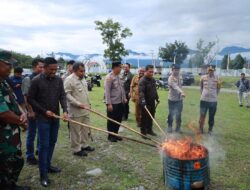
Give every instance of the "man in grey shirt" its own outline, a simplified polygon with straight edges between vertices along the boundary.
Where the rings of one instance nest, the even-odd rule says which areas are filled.
[[[67,66],[66,73],[63,74],[62,78],[63,82],[67,77],[73,73],[73,64],[76,62],[73,60],[71,60],[67,62]]]
[[[183,99],[185,96],[185,95],[182,89],[182,82],[180,74],[180,66],[176,64],[173,64],[172,67],[172,73],[169,77],[168,79],[169,91],[168,104],[169,108],[168,123],[168,127],[167,132],[171,133],[172,131],[172,127],[174,115],[176,118],[176,132],[180,132],[181,124],[181,115],[183,108]]]
[[[104,83],[105,89],[105,101],[107,108],[107,116],[110,118],[119,122],[121,123],[124,110],[124,103],[126,103],[127,102],[123,85],[123,83],[120,77],[121,67],[121,62],[113,62],[112,65],[112,72],[107,75],[105,79],[105,85]],[[119,125],[108,120],[107,123],[107,127],[108,131],[116,133],[118,133],[120,125]],[[122,139],[112,135],[108,135],[108,140],[112,142],[117,142],[117,140],[122,140]]]
[[[209,122],[208,120],[209,128],[208,133],[211,134],[213,129],[214,123],[214,118],[217,108],[217,97],[220,90],[221,84],[218,77],[214,74],[215,70],[215,66],[213,65],[209,65],[207,71],[208,69],[208,74],[205,75],[201,77],[200,86],[201,93],[200,104],[200,118],[199,122],[200,128],[200,133],[203,133],[203,130],[207,111],[209,111]]]
[[[239,106],[242,107],[243,107],[243,100],[242,102],[243,96],[246,102],[246,107],[249,108],[250,108],[250,103],[248,98],[249,94],[248,94],[250,90],[250,84],[248,79],[246,79],[245,74],[246,73],[241,73],[241,77],[240,80],[237,81],[236,84],[235,84],[238,89]]]
[[[34,141],[36,136],[37,128],[37,124],[36,115],[31,106],[29,105],[27,101],[28,92],[31,84],[31,81],[34,77],[43,72],[44,60],[39,58],[37,58],[32,61],[32,65],[33,73],[29,76],[25,77],[22,84],[22,89],[25,100],[25,105],[27,109],[28,113],[27,115],[28,117],[28,128],[26,142],[26,153],[27,163],[31,165],[36,165],[37,163],[37,161],[34,154]],[[38,143],[39,145],[39,138],[37,136],[37,153],[38,155],[39,148]]]

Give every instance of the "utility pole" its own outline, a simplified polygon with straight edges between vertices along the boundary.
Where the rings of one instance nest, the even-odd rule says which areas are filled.
[[[174,56],[174,66],[176,63],[176,53]]]
[[[154,66],[154,70],[155,70],[155,66],[154,55],[154,50],[149,51],[151,52],[152,58],[152,65]]]
[[[176,64],[176,60],[177,52],[175,50],[174,52],[173,55],[174,53],[174,58],[173,62],[175,62],[173,64],[175,65]]]
[[[217,46],[216,50],[215,54],[216,52],[215,60],[216,58],[216,70],[217,68],[217,63],[218,65],[217,60],[217,55],[219,51],[219,45],[218,47],[219,41],[219,39],[217,35],[216,36],[216,46]]]
[[[230,59],[230,55],[228,54],[227,66],[227,70],[229,70]]]

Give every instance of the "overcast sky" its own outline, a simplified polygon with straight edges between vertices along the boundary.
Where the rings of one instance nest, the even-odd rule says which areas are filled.
[[[156,52],[159,47],[176,40],[184,41],[190,48],[195,49],[196,43],[200,37],[206,41],[214,41],[219,40],[218,47],[222,48],[229,45],[237,45],[250,48],[250,0],[121,0],[48,0],[0,0],[0,48],[31,54],[39,54],[54,51],[69,52],[77,54],[94,53],[101,53],[105,47],[102,42],[99,32],[95,30],[94,20],[105,20],[110,17],[115,21],[121,22],[123,26],[129,27],[134,35],[125,41],[126,48],[141,52],[149,53],[152,49]]]

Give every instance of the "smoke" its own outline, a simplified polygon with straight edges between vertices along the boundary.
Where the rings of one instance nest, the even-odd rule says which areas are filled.
[[[209,158],[211,166],[215,167],[217,165],[222,161],[225,159],[226,152],[222,147],[219,142],[216,138],[216,136],[212,135],[205,135],[202,140],[201,144],[207,148],[209,152]]]
[[[174,133],[168,134],[165,140],[163,140],[163,142],[169,139],[181,139],[185,138],[190,137],[192,138],[194,143],[197,143],[207,148],[209,153],[209,158],[211,166],[215,167],[225,159],[226,153],[226,152],[220,144],[219,140],[217,136],[213,134],[212,135],[204,134],[199,134],[199,132],[197,122],[192,121],[191,123],[190,121],[186,127],[189,129],[189,132],[186,132],[182,134],[176,133]],[[162,159],[165,153],[160,149],[159,152],[161,159]]]

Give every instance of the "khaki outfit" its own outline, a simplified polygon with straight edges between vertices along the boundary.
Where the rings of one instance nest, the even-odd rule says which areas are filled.
[[[90,123],[89,112],[90,111],[80,108],[81,103],[82,104],[88,107],[90,107],[90,103],[88,94],[87,83],[85,79],[81,79],[73,73],[65,79],[64,86],[67,97],[67,101],[68,105],[69,115],[71,119],[77,121],[81,123],[88,124]],[[88,128],[78,125],[79,124],[70,123],[70,131],[71,147],[74,152],[78,152],[82,150],[80,149],[88,146],[88,138],[90,131]]]
[[[140,78],[139,75],[135,75],[137,76],[134,76],[132,80],[130,88],[131,86],[132,90],[131,97],[132,100],[135,104],[135,115],[138,128],[139,126],[140,128],[141,118],[141,109],[139,99],[139,82]]]
[[[62,78],[62,79],[64,82],[66,78],[72,74],[68,71],[67,72],[63,74],[61,78]]]

